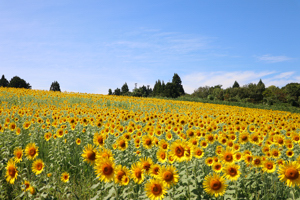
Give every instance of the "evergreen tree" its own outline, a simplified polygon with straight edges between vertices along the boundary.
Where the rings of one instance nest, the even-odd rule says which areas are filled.
[[[108,95],[112,95],[113,94],[111,89],[108,90]]]
[[[126,83],[122,86],[121,90],[121,94],[125,95],[125,94],[129,92],[129,89],[127,83],[125,82]]]
[[[165,89],[163,95],[164,96],[170,98],[175,98],[179,96],[179,94],[177,90],[176,85],[171,82],[168,82],[165,87]]]
[[[240,86],[238,82],[236,81],[235,81],[232,87],[233,88],[239,88]]]
[[[10,81],[8,85],[8,87],[21,88],[31,89],[31,88],[30,84],[25,81],[26,80],[19,78],[21,77],[15,76],[10,80]]]
[[[58,82],[56,81],[52,82],[52,83],[50,87],[50,91],[59,91],[60,93],[61,89],[60,91],[60,86]]]
[[[9,83],[9,82],[5,77],[3,74],[2,77],[0,80],[0,86],[5,87],[7,87]]]
[[[172,79],[172,83],[175,87],[176,91],[176,94],[179,94],[180,97],[180,95],[184,95],[184,93],[185,93],[183,88],[181,79],[177,73],[174,73],[174,75]]]
[[[118,88],[117,87],[114,91],[113,95],[121,95],[121,90]]]

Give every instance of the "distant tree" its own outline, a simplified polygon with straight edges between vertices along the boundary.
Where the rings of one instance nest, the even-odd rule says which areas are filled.
[[[118,88],[116,88],[113,93],[113,95],[121,95],[121,90]]]
[[[239,88],[240,86],[238,82],[236,81],[235,81],[232,87],[233,88]]]
[[[19,78],[21,77],[15,76],[10,80],[10,81],[8,85],[8,87],[21,88],[31,89],[31,88],[30,84],[25,81],[26,80]]]
[[[125,83],[121,88],[121,94],[125,95],[125,94],[129,92],[129,89],[127,84],[125,81]]]
[[[176,85],[171,82],[168,82],[165,87],[165,89],[163,95],[164,96],[170,98],[175,98],[179,96],[179,94],[177,90]]]
[[[60,92],[61,91],[59,83],[56,81],[52,82],[52,83],[50,87],[50,91],[59,91]]]
[[[173,83],[177,92],[175,93],[178,94],[180,96],[185,94],[182,84],[182,83],[181,79],[177,73],[174,73],[174,75],[172,79],[172,83]]]
[[[298,83],[290,83],[288,84],[281,89],[284,90],[287,95],[287,99],[288,103],[289,103],[293,106],[299,106],[299,102],[298,100],[300,96],[300,84]]]
[[[2,77],[0,80],[0,86],[5,87],[7,87],[9,83],[9,82],[5,77],[3,74]]]
[[[108,95],[112,95],[113,94],[111,89],[108,90]]]

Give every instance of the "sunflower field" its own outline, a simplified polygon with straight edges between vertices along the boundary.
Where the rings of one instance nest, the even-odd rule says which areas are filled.
[[[0,199],[112,199],[150,199],[154,200],[167,199],[300,199],[300,147],[300,115],[294,113],[211,104],[146,98],[140,98],[92,94],[6,88],[0,88]]]

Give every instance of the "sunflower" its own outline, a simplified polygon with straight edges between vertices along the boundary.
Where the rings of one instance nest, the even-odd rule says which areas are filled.
[[[14,159],[15,163],[19,163],[21,160],[22,162],[23,150],[21,147],[16,147],[14,150],[14,155],[15,155]]]
[[[159,149],[156,154],[157,158],[160,163],[165,163],[167,159],[167,152],[165,150],[161,149]]]
[[[205,160],[205,164],[208,166],[212,166],[214,162],[213,158],[211,157],[207,157]]]
[[[28,189],[32,196],[33,195],[36,193],[36,192],[34,187],[32,186],[31,185]]]
[[[154,143],[153,137],[149,135],[144,135],[142,138],[143,146],[147,149],[151,149],[153,147]]]
[[[255,167],[261,167],[262,165],[262,158],[258,156],[254,156],[252,161],[252,165]]]
[[[16,163],[12,160],[14,159],[10,159],[7,164],[6,169],[7,170],[6,173],[6,181],[10,183],[10,184],[14,184],[14,182],[17,178],[18,174],[17,167],[15,165]]]
[[[97,152],[94,146],[90,144],[88,144],[88,145],[84,147],[83,154],[81,155],[87,163],[90,163],[92,165],[95,163]]]
[[[240,176],[241,172],[239,170],[240,166],[235,164],[230,164],[226,165],[223,169],[223,172],[225,176],[225,178],[231,181],[236,181]]]
[[[38,159],[34,161],[32,165],[32,170],[36,175],[40,174],[43,170],[45,166],[44,162],[40,159]]]
[[[227,184],[225,184],[225,180],[224,176],[221,176],[215,173],[214,174],[206,176],[204,181],[203,184],[204,190],[210,195],[215,195],[215,197],[222,196],[223,196],[226,190],[227,186]]]
[[[30,186],[31,186],[29,181],[25,180],[23,183],[24,186],[21,186],[25,189],[21,189],[25,191],[29,190]]]
[[[95,145],[102,146],[105,144],[106,135],[105,134],[101,134],[100,132],[100,135],[97,131],[94,135],[93,140],[93,142]]]
[[[235,153],[229,148],[225,148],[227,149],[223,149],[221,154],[219,156],[220,160],[225,163],[227,164],[232,163],[235,161],[235,155],[234,157]]]
[[[81,144],[81,139],[79,138],[76,139],[76,144],[79,145]]]
[[[149,199],[154,200],[159,200],[163,199],[165,194],[166,194],[167,190],[166,184],[163,181],[159,180],[151,179],[145,184],[145,188],[146,194],[147,195]]]
[[[141,157],[140,162],[143,168],[145,173],[148,174],[150,173],[150,169],[152,164],[153,166],[153,162],[151,158],[149,157],[147,158],[142,158]]]
[[[278,149],[274,149],[276,148],[272,149],[270,153],[271,153],[271,156],[275,159],[279,158],[281,154],[280,150]]]
[[[97,161],[95,167],[95,172],[97,176],[102,181],[107,182],[111,182],[114,178],[115,170],[115,166],[114,162],[111,159],[105,158],[104,159]]]
[[[168,187],[174,185],[178,182],[179,178],[179,175],[175,167],[171,165],[167,166],[162,166],[159,172],[158,177],[158,178],[162,180],[166,183]]]
[[[175,141],[171,144],[170,151],[171,149],[170,154],[173,155],[176,160],[176,161],[181,162],[185,160],[185,150],[184,146],[185,146],[183,142],[181,140],[177,140]]]
[[[142,164],[139,162],[132,164],[131,168],[130,172],[131,170],[131,177],[134,181],[135,183],[140,184],[143,182],[145,177],[144,176],[144,172],[143,174],[144,170]]]
[[[129,184],[130,180],[129,176],[124,175],[122,178],[121,183],[121,185],[125,186]]]
[[[168,150],[169,146],[169,144],[166,140],[162,139],[159,141],[158,147],[159,145],[159,149],[160,148],[164,150]]]
[[[203,139],[200,143],[200,146],[203,148],[207,148],[208,147],[208,143],[204,140]]]
[[[173,139],[173,136],[171,132],[169,131],[168,131],[165,136],[165,138],[169,141]]]
[[[62,128],[58,128],[60,129],[57,129],[56,134],[58,137],[63,137],[64,133],[63,129]]]
[[[158,178],[159,172],[161,168],[162,167],[158,164],[154,164],[152,165],[151,166],[149,172],[150,176],[155,177],[153,178]]]
[[[127,167],[121,165],[117,165],[119,166],[116,166],[115,171],[115,175],[114,179],[115,183],[119,183],[117,184],[123,185],[124,183],[122,181],[123,177],[126,176],[128,177],[130,173]]]
[[[212,166],[213,171],[217,173],[220,173],[222,171],[223,167],[221,163],[219,162],[214,162]]]
[[[65,182],[63,183],[69,182],[69,180],[70,176],[68,172],[63,172],[61,175],[61,181]]]
[[[270,160],[265,160],[267,161],[264,161],[262,166],[264,167],[261,169],[265,172],[270,173],[272,173],[276,171],[276,163],[275,165],[274,161]]]
[[[44,134],[44,138],[47,142],[48,141],[51,139],[52,135],[52,133],[50,132],[48,132]]]
[[[11,124],[10,122],[9,128],[11,131],[15,131],[15,130],[17,127],[15,123],[13,121]]]
[[[194,157],[198,159],[202,158],[204,155],[204,153],[202,149],[198,147],[196,147],[193,152]]]
[[[291,187],[295,187],[295,185],[300,185],[300,174],[299,176],[300,165],[295,161],[289,161],[289,162],[279,168],[278,172],[280,181],[285,182],[286,182],[287,186]]]
[[[27,159],[32,160],[34,160],[38,154],[38,147],[34,144],[36,143],[31,143],[27,144],[27,145],[25,149],[25,154],[27,158]]]
[[[240,144],[244,144],[248,142],[249,141],[249,137],[250,137],[248,132],[244,131],[246,132],[241,133],[239,136],[239,142]]]
[[[286,151],[286,155],[290,158],[294,156],[294,151],[290,149]]]

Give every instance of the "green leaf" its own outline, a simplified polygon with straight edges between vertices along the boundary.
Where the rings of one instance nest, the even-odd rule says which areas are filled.
[[[91,186],[91,189],[94,189],[98,187],[101,183],[102,182],[99,182]]]

